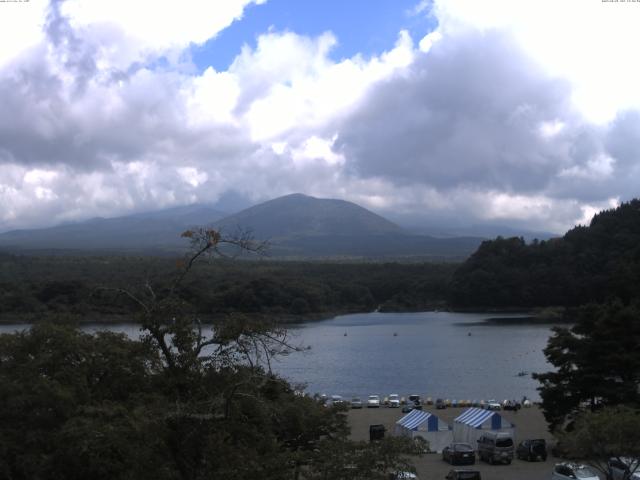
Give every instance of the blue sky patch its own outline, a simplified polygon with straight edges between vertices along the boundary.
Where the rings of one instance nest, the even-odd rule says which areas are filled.
[[[200,46],[193,47],[191,53],[192,59],[201,72],[210,66],[219,71],[226,70],[240,51],[243,44],[247,44],[254,48],[258,36],[271,30],[278,32],[289,31],[302,35],[314,37],[331,30],[339,42],[331,51],[331,57],[337,61],[361,53],[365,58],[392,49],[400,30],[408,30],[414,41],[418,41],[425,35],[437,27],[437,21],[429,13],[430,7],[417,14],[413,13],[418,2],[417,0],[270,0],[263,5],[253,5],[245,9],[243,18],[224,30],[215,38]]]

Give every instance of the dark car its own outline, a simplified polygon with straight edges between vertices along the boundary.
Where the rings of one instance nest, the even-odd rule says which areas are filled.
[[[621,480],[625,479],[634,480],[640,480],[640,459],[624,457],[619,457],[615,458],[609,458],[608,464],[613,480]]]
[[[478,458],[492,464],[497,463],[501,463],[510,464],[514,456],[514,443],[510,433],[504,432],[487,431],[481,435],[478,441]]]
[[[520,442],[516,450],[516,458],[531,461],[535,461],[539,459],[546,462],[547,456],[546,440],[542,439],[531,439]]]
[[[445,447],[442,452],[442,459],[453,465],[458,464],[475,464],[475,452],[472,446],[467,443],[452,443]]]
[[[439,398],[437,398],[435,403],[436,409],[446,409],[446,405],[443,399]]]
[[[450,470],[445,479],[448,480],[481,480],[481,476],[480,472],[475,470],[459,469]]]
[[[374,425],[370,425],[369,429],[370,437],[370,441],[372,442],[378,440],[382,440],[384,437],[386,429],[384,425],[380,424],[376,424]]]

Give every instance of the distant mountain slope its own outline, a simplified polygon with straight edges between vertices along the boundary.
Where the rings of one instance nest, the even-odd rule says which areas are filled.
[[[73,224],[35,230],[17,230],[0,235],[0,249],[25,252],[56,253],[62,250],[73,252],[98,250],[102,252],[143,254],[174,253],[184,250],[188,243],[179,235],[186,229],[194,226],[209,225],[230,236],[239,231],[250,231],[256,240],[267,240],[269,244],[268,254],[272,257],[296,259],[333,258],[351,258],[372,259],[383,258],[464,259],[474,251],[481,242],[482,238],[464,237],[446,239],[408,233],[396,224],[356,204],[341,200],[316,198],[300,194],[293,194],[267,201],[223,218],[221,213],[210,207],[195,205],[108,219],[99,218]]]
[[[463,259],[478,247],[482,239],[469,237],[443,239],[411,234],[392,222],[354,203],[336,199],[320,199],[300,194],[292,194],[256,205],[216,222],[215,227],[229,233],[239,230],[250,230],[255,238],[268,240],[270,244],[269,252],[272,256],[296,258],[323,257],[391,258],[409,257]]]
[[[617,297],[626,302],[640,299],[640,200],[635,199],[615,209],[604,211],[594,216],[589,226],[578,226],[570,230],[561,238],[527,244],[518,238],[500,238],[482,243],[480,247],[455,273],[451,286],[452,303],[459,306],[520,307],[559,305],[573,306],[591,302],[602,302],[608,298]]]
[[[43,229],[21,230],[10,231],[0,235],[0,248],[15,250],[53,250],[57,249],[72,250],[143,250],[150,249],[173,250],[185,247],[185,242],[179,235],[188,228],[197,225],[210,224],[224,216],[222,212],[203,205],[191,205],[157,211],[112,218],[96,218],[72,224],[67,224]]]
[[[314,236],[331,236],[335,235],[346,236],[359,235],[357,236],[392,234],[400,234],[404,232],[400,227],[386,219],[356,204],[342,200],[328,199],[320,199],[300,194],[293,194],[274,199],[249,208],[216,222],[214,226],[230,233],[238,228],[249,228],[257,239],[289,239]]]

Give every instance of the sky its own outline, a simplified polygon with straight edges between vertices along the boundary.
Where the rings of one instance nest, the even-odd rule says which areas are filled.
[[[180,2],[55,0],[7,1],[0,2],[0,231],[46,226],[100,216],[110,217],[194,203],[215,203],[224,198],[239,198],[249,204],[296,192],[318,197],[347,199],[405,224],[428,226],[507,225],[516,228],[560,233],[576,224],[587,224],[594,213],[638,196],[640,181],[640,63],[636,62],[640,35],[640,1],[558,0],[184,0]]]

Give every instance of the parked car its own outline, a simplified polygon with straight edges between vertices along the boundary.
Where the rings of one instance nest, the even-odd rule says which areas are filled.
[[[456,443],[454,442],[444,448],[442,452],[442,459],[448,462],[452,465],[459,464],[475,464],[475,452],[472,446],[467,443]]]
[[[400,472],[390,473],[389,476],[389,480],[419,480],[416,474],[411,472],[401,471]]]
[[[481,480],[481,476],[480,472],[476,470],[460,469],[449,470],[449,472],[444,479],[449,480]]]
[[[380,406],[380,399],[379,395],[369,395],[367,402],[367,407],[370,408],[379,408]]]
[[[506,410],[518,411],[521,407],[521,403],[514,401],[516,400],[505,400],[502,405],[503,409]]]
[[[435,402],[436,409],[446,409],[446,405],[443,399],[439,398],[437,398]]]
[[[414,394],[412,394],[408,396],[408,401],[413,403],[415,404],[419,404],[421,403],[421,399],[420,395]]]
[[[342,396],[338,395],[332,395],[331,397],[331,401],[332,405],[338,406],[341,405],[345,405],[345,402]]]
[[[370,442],[383,439],[385,434],[386,429],[384,425],[380,424],[369,425]]]
[[[354,409],[361,409],[363,406],[362,400],[358,397],[354,397],[351,401],[351,408]]]
[[[514,456],[514,443],[510,433],[504,432],[484,432],[478,440],[478,458],[492,464],[500,462],[501,463],[510,464]]]
[[[590,469],[590,468],[583,465],[571,463],[559,463],[554,466],[551,477],[552,480],[599,480],[599,476]]]
[[[388,398],[388,403],[389,407],[394,408],[399,408],[400,406],[400,398],[398,394],[390,394]]]
[[[531,461],[535,461],[539,459],[546,462],[547,454],[546,441],[543,439],[528,439],[520,442],[516,450],[516,458]]]
[[[494,410],[498,411],[502,409],[502,407],[500,403],[498,401],[494,400],[488,400],[486,406],[487,410]]]
[[[640,480],[640,459],[636,459],[623,457],[618,458],[611,458],[608,462],[608,466],[611,472],[613,480],[621,480],[625,479],[634,480]]]

